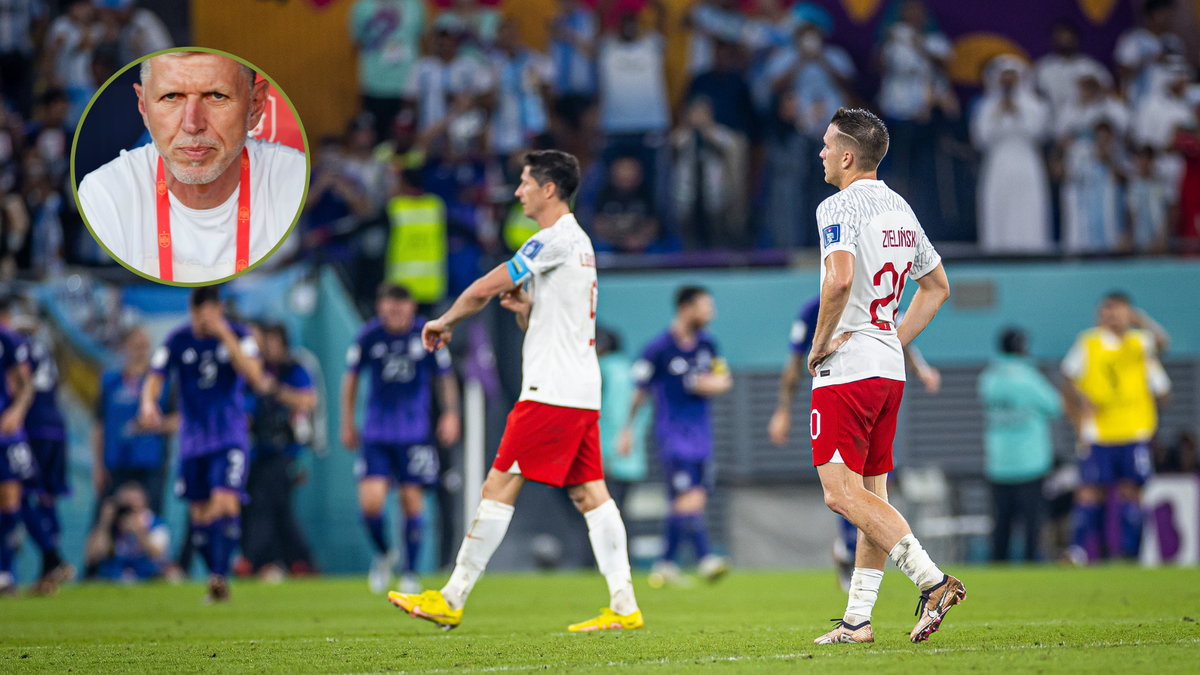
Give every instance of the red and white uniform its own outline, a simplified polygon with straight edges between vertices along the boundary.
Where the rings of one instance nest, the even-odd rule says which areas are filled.
[[[816,212],[822,247],[822,276],[824,280],[826,257],[837,250],[854,254],[854,277],[846,307],[833,336],[851,332],[851,337],[819,366],[814,377],[810,431],[813,442],[814,465],[840,461],[862,475],[877,475],[891,470],[894,432],[905,379],[903,349],[896,332],[899,303],[907,280],[921,278],[942,262],[907,202],[879,180],[861,179],[821,203]]]
[[[572,214],[566,214],[552,226],[531,237],[506,266],[514,282],[527,284],[532,306],[523,347],[523,377],[521,395],[508,420],[494,466],[497,470],[517,472],[532,480],[558,486],[579,484],[603,478],[599,440],[598,422],[601,397],[601,377],[595,350],[595,325],[597,289],[594,248]]]

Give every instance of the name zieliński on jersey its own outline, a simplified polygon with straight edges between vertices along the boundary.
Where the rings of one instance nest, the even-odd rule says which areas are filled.
[[[917,245],[918,235],[915,230],[902,229],[904,230],[885,230],[881,231],[882,239],[881,243],[884,248],[902,247],[907,248],[913,248]]]

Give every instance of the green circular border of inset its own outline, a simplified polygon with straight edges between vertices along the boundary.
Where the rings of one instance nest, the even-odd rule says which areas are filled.
[[[254,269],[271,257],[293,233],[303,211],[311,181],[311,147],[302,118],[288,95],[278,83],[263,70],[242,57],[218,49],[194,46],[185,46],[156,51],[134,60],[117,71],[94,94],[81,115],[72,140],[70,160],[70,178],[72,195],[77,209],[86,228],[93,239],[110,258],[135,275],[156,283],[179,287],[198,287],[227,283]],[[257,261],[240,271],[226,277],[204,282],[189,282],[167,281],[138,270],[112,253],[96,234],[85,214],[79,199],[76,175],[76,152],[83,124],[94,103],[118,77],[148,59],[171,52],[205,52],[228,57],[252,69],[272,85],[286,102],[297,122],[303,143],[306,168],[304,186],[295,217],[285,233],[268,252]]]

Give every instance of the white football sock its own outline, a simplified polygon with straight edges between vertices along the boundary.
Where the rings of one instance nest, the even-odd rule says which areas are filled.
[[[901,538],[889,553],[889,557],[900,569],[907,576],[923,591],[942,581],[944,574],[933,562],[916,537],[910,533]]]
[[[473,587],[486,568],[487,564],[504,537],[514,512],[515,507],[484,498],[478,506],[475,519],[463,541],[456,559],[456,564],[450,578],[442,590],[443,595],[452,609],[460,609],[464,604]]]
[[[625,615],[638,611],[632,584],[626,529],[618,509],[614,501],[610,499],[594,509],[584,514],[588,527],[590,539],[599,570],[606,580],[610,594],[610,608],[618,614]]]
[[[842,622],[852,626],[856,626],[871,619],[873,607],[877,599],[880,587],[884,574],[883,570],[868,568],[855,568],[852,577],[847,608]]]

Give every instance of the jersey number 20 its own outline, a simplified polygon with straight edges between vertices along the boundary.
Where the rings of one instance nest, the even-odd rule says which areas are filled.
[[[888,331],[893,330],[896,317],[899,311],[899,304],[908,274],[913,265],[910,261],[902,273],[898,273],[893,263],[888,261],[873,277],[873,284],[877,287],[883,286],[891,289],[887,295],[873,300],[870,306],[871,323],[881,330]],[[887,317],[886,308],[894,302],[896,306],[892,309],[890,317]],[[881,310],[884,310],[883,314],[885,318],[880,317]]]

